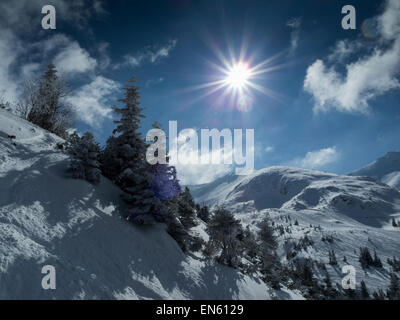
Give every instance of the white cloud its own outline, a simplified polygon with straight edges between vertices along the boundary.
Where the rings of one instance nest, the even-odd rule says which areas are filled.
[[[384,38],[388,40],[398,39],[400,35],[400,2],[397,0],[387,0],[386,4],[386,8],[382,15],[378,16],[378,22],[381,33]]]
[[[91,57],[87,51],[80,47],[80,45],[75,41],[71,41],[62,51],[58,53],[54,60],[55,65],[60,72],[67,73],[81,73],[90,71],[94,69],[97,65],[97,61]]]
[[[360,49],[364,47],[365,47],[364,44],[359,41],[353,41],[346,39],[345,40],[341,40],[337,41],[333,49],[331,54],[327,57],[329,62],[338,63],[342,63],[347,59],[349,58]]]
[[[271,153],[270,152],[274,151],[274,147],[272,146],[268,146],[265,148],[265,152],[267,153]]]
[[[289,164],[290,165],[302,168],[313,169],[318,169],[322,168],[327,165],[336,162],[339,158],[339,154],[335,146],[314,151],[310,151],[302,158],[297,158],[291,161]]]
[[[35,77],[40,68],[40,64],[38,63],[27,63],[21,67],[21,76],[25,79],[30,79]]]
[[[147,81],[146,82],[146,87],[148,87],[154,85],[159,84],[163,82],[164,82],[164,78],[162,77],[160,77],[155,79],[151,79]]]
[[[16,59],[15,53],[20,51],[19,42],[13,33],[7,30],[0,30],[0,97],[2,97],[9,101],[13,101],[18,94],[18,90],[16,82],[14,77],[11,72],[11,68]]]
[[[76,108],[78,117],[83,121],[92,126],[98,126],[104,118],[110,117],[111,112],[112,110],[108,102],[109,97],[119,88],[118,84],[114,81],[98,75],[92,82],[83,86],[79,89],[71,96],[67,98],[67,102],[71,103]]]
[[[200,136],[195,130],[190,130],[190,132],[177,138],[178,144],[178,159],[173,159],[173,155],[171,153],[170,156],[171,161],[176,166],[178,178],[183,185],[194,185],[212,182],[216,179],[234,170],[232,164],[223,164],[224,160],[232,157],[232,153],[224,154],[223,148],[209,150],[209,151],[202,154],[200,148],[194,148],[194,146],[187,142],[185,138],[192,140],[196,140],[195,133]],[[201,164],[202,161],[207,162],[212,158],[218,156],[220,160],[220,164]]]
[[[98,46],[99,57],[98,61],[98,65],[101,69],[105,69],[109,67],[111,64],[111,59],[108,51],[110,46],[110,44],[106,42],[101,42]]]
[[[51,61],[54,62],[59,72],[70,76],[79,73],[87,73],[94,70],[97,64],[96,59],[92,58],[86,50],[81,47],[77,42],[72,40],[63,34],[59,34],[34,42],[24,41],[16,34],[8,29],[0,29],[0,95],[3,95],[5,99],[11,102],[16,102],[20,95],[22,86],[21,85],[22,81],[26,79],[36,78],[43,72],[45,65]]]
[[[41,33],[40,19],[42,6],[47,2],[40,0],[29,0],[12,1],[5,0],[0,2],[0,94],[10,102],[17,102],[21,93],[21,84],[24,79],[39,76],[49,62],[53,61],[60,72],[69,74],[86,73],[93,70],[98,64],[95,58],[91,57],[88,52],[75,41],[60,33]],[[76,0],[70,1],[56,0],[51,3],[57,7],[57,17],[60,21],[65,20],[76,25],[84,26],[91,16],[102,13],[102,0]],[[99,53],[101,65],[107,64],[106,52],[100,48]],[[37,29],[33,27],[37,24]]]
[[[154,64],[160,61],[160,60],[169,56],[171,51],[175,48],[178,40],[174,39],[169,41],[163,46],[154,46],[148,47],[134,55],[127,55],[123,58],[125,59],[124,64],[133,67],[137,67],[144,63],[150,63]]]
[[[207,165],[195,164],[186,164],[188,165],[177,164],[176,166],[178,178],[183,185],[195,185],[200,184],[209,183],[222,176],[227,174],[232,171],[232,167],[228,165],[220,164]]]
[[[286,24],[286,25],[292,29],[291,36],[291,43],[290,52],[292,53],[297,49],[300,36],[301,18],[302,17],[297,17],[299,18],[293,18],[289,20]]]
[[[327,111],[334,109],[344,112],[357,112],[367,114],[370,110],[369,101],[391,90],[400,88],[398,77],[400,70],[400,3],[396,0],[388,0],[383,14],[377,17],[381,38],[375,44],[375,49],[353,62],[346,64],[344,73],[338,72],[338,65],[346,58],[350,56],[362,47],[360,40],[352,41],[343,41],[336,44],[336,49],[328,58],[331,62],[336,58],[335,62],[330,66],[320,59],[316,60],[312,65],[308,67],[304,83],[304,89],[312,95],[315,101],[314,112]]]

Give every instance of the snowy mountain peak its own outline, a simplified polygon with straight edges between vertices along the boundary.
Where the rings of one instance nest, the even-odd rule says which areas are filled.
[[[396,152],[392,151],[383,156],[372,163],[360,169],[350,173],[350,175],[357,176],[368,176],[381,181],[385,183],[394,188],[400,189],[400,152]]]
[[[365,270],[359,264],[359,249],[366,246],[372,252],[376,251],[382,261],[400,254],[398,243],[400,239],[399,229],[392,226],[391,221],[400,219],[400,192],[385,184],[368,177],[341,175],[288,167],[270,167],[255,172],[250,176],[225,179],[220,185],[205,185],[192,189],[196,199],[212,206],[222,204],[234,213],[244,226],[254,231],[265,216],[269,216],[273,221],[282,244],[279,250],[280,255],[285,262],[296,265],[297,261],[313,261],[315,275],[323,281],[327,271],[333,281],[340,285],[342,277],[341,269],[342,265],[351,265],[356,269],[358,285],[362,279],[372,291],[384,288],[389,284],[391,266],[384,262],[384,269],[374,270]],[[339,262],[331,265],[328,257],[335,251]],[[318,265],[325,265],[325,269],[319,270]]]
[[[384,184],[375,181],[371,178],[365,177],[338,175],[316,171],[296,168],[276,166],[259,170],[248,176],[225,180],[219,185],[205,185],[193,189],[192,193],[198,201],[211,205],[224,204],[237,212],[262,210],[266,209],[307,210],[316,210],[326,213],[331,212],[341,215],[343,219],[351,219],[368,226],[379,227],[389,225],[391,216],[400,211],[400,193]]]

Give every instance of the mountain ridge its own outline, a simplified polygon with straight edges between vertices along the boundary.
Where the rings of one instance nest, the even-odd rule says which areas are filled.
[[[400,190],[400,152],[394,151],[390,151],[383,156],[379,158],[375,161],[359,169],[349,173],[349,175],[356,176],[368,176],[387,184],[388,185],[399,190]]]

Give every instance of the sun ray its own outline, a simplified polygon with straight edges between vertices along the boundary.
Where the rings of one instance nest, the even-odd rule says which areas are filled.
[[[262,80],[265,84],[265,77],[261,76],[286,67],[289,63],[277,63],[287,50],[282,51],[260,62],[256,63],[256,55],[248,55],[248,46],[243,44],[240,48],[239,55],[235,55],[235,51],[232,45],[227,44],[226,49],[226,56],[216,42],[208,38],[208,43],[217,60],[213,60],[205,59],[207,65],[216,72],[209,75],[210,81],[205,83],[186,88],[185,92],[191,92],[197,90],[204,90],[205,92],[190,101],[195,102],[219,92],[219,96],[212,95],[216,104],[222,100],[229,104],[229,108],[233,107],[242,111],[248,111],[255,100],[254,92],[259,92],[281,103],[284,101],[283,97],[264,85],[259,84]]]

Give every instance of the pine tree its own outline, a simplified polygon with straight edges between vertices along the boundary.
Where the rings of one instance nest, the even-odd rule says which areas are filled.
[[[399,260],[394,256],[393,255],[393,259],[388,258],[387,261],[387,262],[393,269],[393,271],[398,272],[400,271],[400,258]]]
[[[382,289],[379,289],[376,293],[376,290],[373,294],[374,301],[375,300],[385,300],[385,294]]]
[[[69,94],[69,90],[65,81],[57,76],[57,71],[54,64],[50,63],[47,67],[46,71],[38,83],[33,83],[25,89],[24,96],[25,96],[24,101],[20,106],[20,107],[24,104],[25,113],[27,113],[27,120],[39,126],[64,138],[68,138],[67,129],[73,124],[74,113],[71,105],[66,102],[64,98]]]
[[[261,264],[260,268],[263,275],[264,280],[270,284],[274,289],[280,289],[281,267],[279,258],[276,252],[278,245],[274,231],[274,229],[269,218],[265,217],[258,226],[259,230],[257,234],[258,238],[259,246],[259,255],[261,259]]]
[[[188,245],[189,234],[178,218],[178,206],[177,201],[171,200],[167,203],[168,213],[166,221],[167,225],[167,231],[170,236],[175,240],[183,251],[187,251],[189,244]]]
[[[307,260],[302,263],[299,263],[297,267],[298,272],[300,276],[300,279],[303,285],[308,286],[314,285],[313,284],[314,280],[312,266],[311,268],[311,263]]]
[[[237,237],[241,229],[241,225],[239,221],[234,218],[233,214],[223,207],[218,207],[215,211],[207,225],[207,232],[209,235],[209,241],[206,247],[206,253],[211,256],[215,255],[216,253],[220,252],[217,261],[222,264],[232,267],[236,267],[239,261],[239,241]]]
[[[114,121],[117,125],[113,133],[115,137],[108,139],[107,144],[102,158],[104,159],[103,167],[106,175],[118,185],[124,192],[122,197],[130,206],[126,216],[127,220],[131,221],[138,224],[150,224],[155,221],[161,222],[165,222],[167,214],[166,208],[150,189],[149,176],[151,171],[151,167],[145,159],[147,146],[139,131],[141,118],[145,118],[142,113],[143,109],[140,105],[139,98],[139,87],[135,85],[136,79],[132,78],[124,89],[125,91],[124,98],[118,100],[123,103],[124,107],[120,108],[114,107],[113,110],[121,116],[120,120]]]
[[[198,211],[197,216],[202,220],[207,223],[208,222],[210,218],[210,214],[208,206],[202,206]]]
[[[189,189],[190,188],[186,187],[185,188],[181,195],[177,198],[178,202],[178,206],[179,218],[183,225],[188,229],[197,225],[196,219],[195,204]]]
[[[95,141],[93,136],[90,132],[86,132],[81,138],[75,133],[70,136],[69,141],[69,145],[66,151],[72,156],[70,164],[68,168],[68,172],[70,172],[73,178],[80,179],[84,179],[92,183],[96,184],[100,182],[101,173],[100,168],[99,157],[100,149],[99,144]]]
[[[335,265],[339,264],[337,262],[336,256],[334,250],[330,250],[329,253],[329,264],[331,265]]]
[[[177,175],[176,168],[167,164],[155,164],[152,168],[149,178],[150,188],[156,197],[157,197],[161,200],[168,200],[177,197],[181,193],[181,189]]]
[[[168,200],[176,197],[181,194],[181,189],[177,175],[176,168],[168,164],[169,160],[168,154],[167,157],[167,163],[157,163],[151,166],[151,172],[149,177],[150,183],[150,188],[157,197],[161,200]],[[152,125],[154,129],[161,129],[161,124],[156,121]],[[161,147],[166,150],[166,141]],[[158,157],[158,150],[155,151],[155,156]],[[156,138],[154,142],[158,142]]]
[[[369,299],[370,297],[368,290],[364,281],[362,280],[360,284],[361,286],[361,297],[364,299]]]
[[[242,228],[237,238],[239,239],[242,249],[243,255],[250,261],[254,261],[259,254],[259,246],[257,242],[256,238],[254,234],[250,229],[248,225],[244,230]]]
[[[275,255],[275,251],[277,247],[277,241],[274,232],[274,230],[271,225],[270,219],[266,217],[260,222],[259,227],[258,236],[260,240],[261,255],[262,263],[262,268],[265,273],[268,269],[270,271],[276,262]]]
[[[332,284],[329,273],[326,271],[325,277],[324,281],[327,289],[331,289],[332,288]]]
[[[390,274],[390,283],[389,287],[387,291],[387,297],[391,300],[396,300],[400,299],[400,285],[398,276],[392,271]]]
[[[374,254],[373,265],[374,266],[378,268],[382,268],[383,266],[381,261],[377,255],[376,250],[374,250]]]
[[[373,265],[373,259],[367,247],[362,247],[364,248],[360,248],[360,252],[359,261],[363,269],[364,268],[368,268],[368,267]]]

